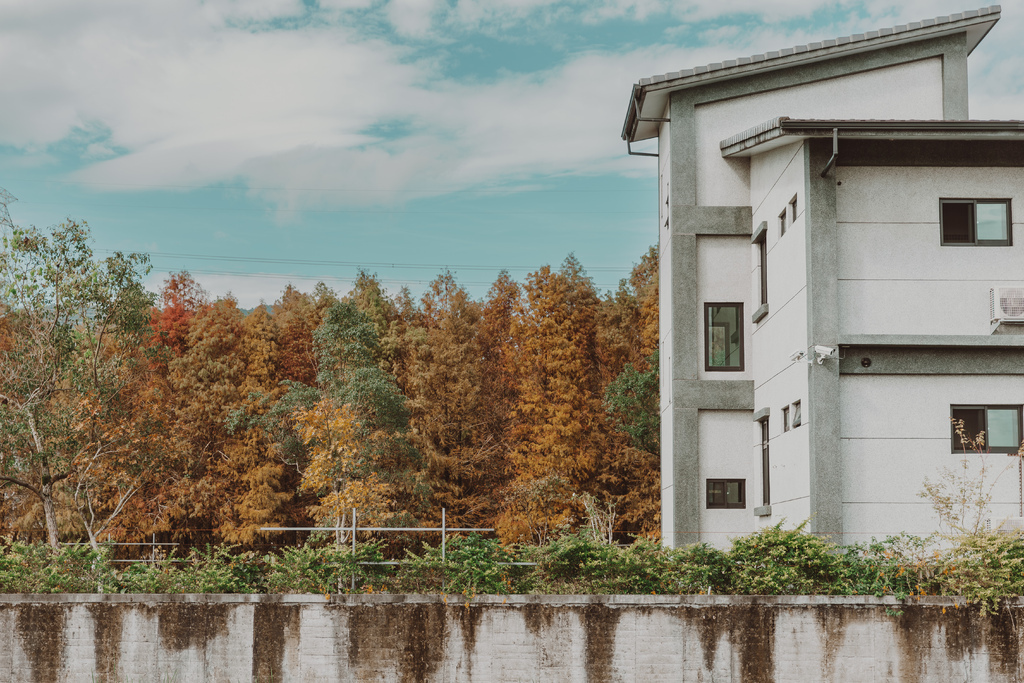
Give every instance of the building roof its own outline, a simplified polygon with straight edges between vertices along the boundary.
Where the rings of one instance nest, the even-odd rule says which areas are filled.
[[[903,139],[994,140],[1024,139],[1024,121],[1012,120],[846,120],[820,119],[791,119],[787,117],[777,117],[720,142],[723,157],[741,157],[759,153],[804,139],[839,136],[845,139]]]
[[[652,138],[658,134],[658,121],[642,121],[646,119],[661,117],[671,92],[750,75],[759,72],[767,72],[834,58],[962,32],[966,33],[968,54],[976,47],[1000,17],[1001,6],[994,5],[979,9],[833,39],[710,64],[640,79],[633,87],[622,132],[622,139],[633,141]]]

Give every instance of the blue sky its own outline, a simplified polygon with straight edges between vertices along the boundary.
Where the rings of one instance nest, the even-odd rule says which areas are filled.
[[[16,224],[49,226],[68,216],[90,223],[98,256],[115,249],[153,253],[153,288],[169,270],[190,269],[214,296],[232,291],[244,307],[275,300],[287,281],[307,290],[319,279],[343,292],[360,265],[377,274],[393,290],[407,284],[415,293],[447,265],[475,296],[482,296],[503,266],[516,278],[574,252],[601,289],[611,289],[657,238],[654,159],[627,156],[619,135],[631,84],[643,76],[970,9],[960,2],[767,0],[669,2],[665,0],[138,0],[6,0],[0,6],[0,185],[20,200],[9,208]],[[1002,20],[971,57],[971,113],[974,118],[1024,118],[1024,64],[1017,36],[1024,34],[1024,0],[1004,4]]]

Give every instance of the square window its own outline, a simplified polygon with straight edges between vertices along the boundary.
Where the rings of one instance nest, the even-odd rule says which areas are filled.
[[[743,303],[705,303],[705,371],[740,371],[744,370],[743,311]]]
[[[1012,246],[1011,231],[1010,200],[981,200],[945,199],[940,201],[941,244],[945,246]]]
[[[802,424],[801,409],[801,401],[795,401],[792,405],[792,427],[795,428]]]
[[[782,420],[783,432],[787,432],[790,431],[790,406],[784,406],[781,411],[782,416]]]
[[[951,406],[951,420],[952,424],[951,451],[962,453],[974,451],[971,441],[977,441],[982,451],[998,453],[1017,453],[1022,440],[1022,407],[1010,405],[994,405],[990,406]],[[962,423],[962,433],[958,434],[958,428]]]
[[[707,488],[706,509],[742,509],[746,508],[745,497],[745,479],[707,479],[706,484]]]

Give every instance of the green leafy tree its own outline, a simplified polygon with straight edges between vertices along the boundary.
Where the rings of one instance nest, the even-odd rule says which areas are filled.
[[[394,501],[395,510],[414,514],[421,511],[429,491],[423,478],[421,457],[408,439],[409,413],[405,398],[392,375],[380,368],[381,350],[377,328],[370,318],[352,302],[336,302],[324,311],[323,321],[313,334],[318,366],[317,382],[322,393],[330,397],[334,405],[347,405],[360,426],[360,437],[364,460],[374,463],[381,477],[389,486],[388,496]]]
[[[660,444],[659,387],[658,352],[656,351],[645,361],[646,371],[639,370],[633,365],[629,365],[605,389],[605,408],[615,418],[617,429],[629,436],[631,445],[635,448],[655,455],[659,453]]]
[[[3,235],[3,250],[0,254],[0,307],[5,339],[0,352],[0,482],[30,491],[42,504],[48,542],[56,548],[59,543],[57,506],[64,500],[57,492],[64,483],[95,491],[93,476],[105,471],[111,459],[131,460],[155,455],[132,426],[146,406],[132,400],[125,388],[138,382],[147,365],[139,350],[145,346],[152,296],[143,289],[142,279],[149,270],[145,255],[118,253],[104,260],[93,259],[87,226],[70,220],[45,232],[34,229],[9,228]]]

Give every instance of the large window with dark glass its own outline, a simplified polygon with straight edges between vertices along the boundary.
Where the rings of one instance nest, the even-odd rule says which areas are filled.
[[[1009,200],[989,200],[943,199],[940,204],[941,244],[945,246],[1008,246],[1012,245],[1010,205]]]
[[[705,303],[705,369],[709,371],[742,371],[744,367],[743,354],[743,303]]]
[[[706,505],[707,509],[742,509],[746,507],[745,496],[745,479],[708,479],[706,483],[707,487],[707,500]]]
[[[1020,447],[1022,438],[1022,407],[1018,405],[963,405],[951,407],[951,420],[952,424],[951,447],[953,453],[975,451],[972,442],[983,451],[999,453],[1016,453]],[[979,435],[983,435],[979,441]]]

